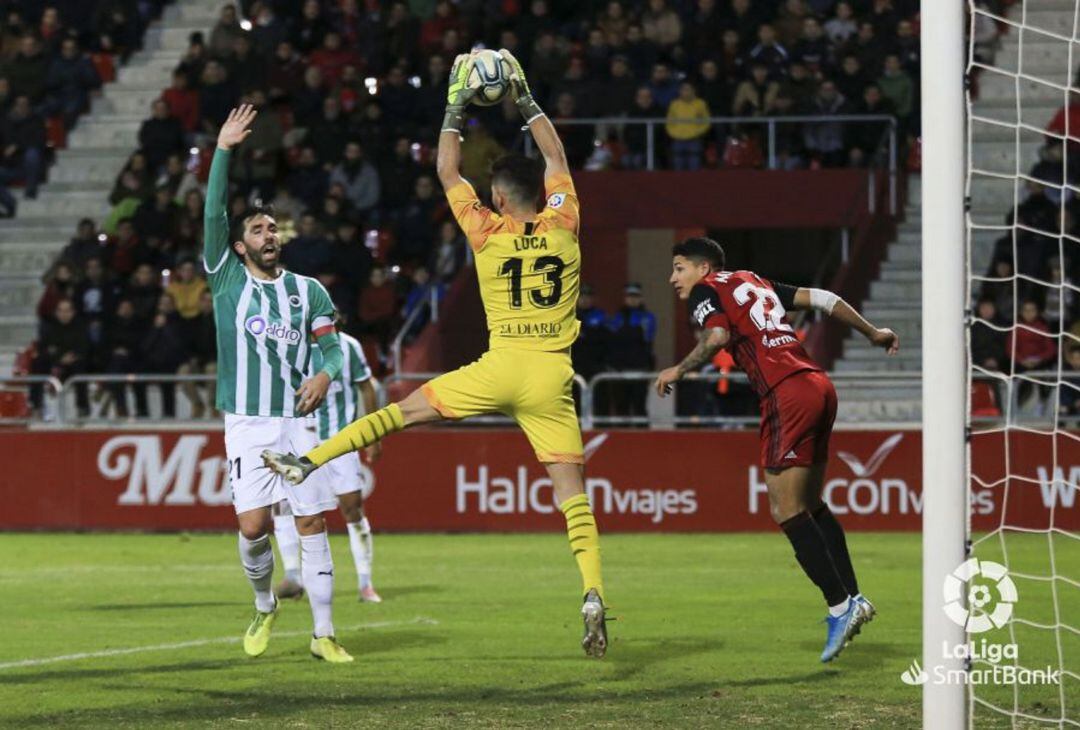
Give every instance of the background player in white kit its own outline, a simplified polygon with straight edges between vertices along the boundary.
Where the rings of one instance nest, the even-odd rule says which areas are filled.
[[[231,111],[221,128],[210,172],[204,215],[205,235],[203,260],[213,297],[218,349],[217,408],[225,414],[225,442],[234,507],[237,514],[241,563],[255,593],[256,613],[244,637],[244,651],[250,656],[259,656],[266,650],[279,605],[271,589],[274,562],[269,533],[272,525],[271,505],[287,497],[300,535],[303,573],[314,622],[311,654],[334,663],[352,662],[352,657],[336,642],[332,620],[333,565],[322,512],[336,508],[333,492],[325,478],[296,487],[286,487],[281,478],[265,467],[259,454],[267,448],[301,450],[315,446],[318,441],[307,417],[323,400],[331,383],[342,368],[342,355],[334,324],[334,310],[327,292],[316,280],[283,271],[278,264],[281,246],[273,213],[261,209],[249,214],[231,232],[227,213],[229,150],[246,139],[257,112],[247,104]],[[313,377],[307,378],[311,353],[320,349],[323,366]]]
[[[381,602],[381,598],[372,585],[373,540],[369,521],[364,513],[363,504],[374,489],[374,477],[361,463],[358,452],[350,452],[327,463],[325,478],[331,485],[346,523],[359,584],[359,597],[362,602]],[[341,371],[331,384],[325,399],[316,412],[317,435],[320,441],[328,438],[360,416],[377,410],[375,384],[361,345],[356,339],[342,332],[337,332],[344,360]],[[299,537],[287,502],[282,502],[274,517],[275,535],[285,571],[285,577],[274,591],[279,598],[300,597],[303,592]],[[374,463],[381,453],[381,443],[377,442],[363,450],[369,463]],[[311,372],[317,372],[322,366],[321,350],[312,352]],[[362,414],[358,408],[358,390],[363,407]]]

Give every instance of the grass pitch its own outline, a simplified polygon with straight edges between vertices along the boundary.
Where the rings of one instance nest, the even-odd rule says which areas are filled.
[[[588,660],[580,650],[579,581],[564,535],[377,535],[376,584],[386,602],[376,606],[356,603],[354,574],[345,536],[332,536],[336,573],[335,621],[340,641],[358,658],[351,666],[328,666],[311,659],[307,651],[310,614],[306,602],[286,602],[268,652],[256,661],[244,657],[239,641],[252,612],[250,592],[237,561],[235,535],[0,535],[0,627],[0,726],[157,727],[189,726],[396,727],[912,727],[920,722],[920,690],[901,683],[899,674],[921,653],[919,535],[851,534],[849,538],[864,591],[878,604],[879,616],[835,663],[825,666],[817,661],[825,636],[820,596],[802,575],[782,535],[604,535],[606,591],[618,621],[609,624],[611,645],[604,661]],[[1044,697],[1043,712],[1057,713]]]

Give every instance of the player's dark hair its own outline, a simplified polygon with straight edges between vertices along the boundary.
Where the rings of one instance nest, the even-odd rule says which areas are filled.
[[[522,205],[538,205],[543,191],[543,179],[544,167],[542,161],[517,154],[507,154],[495,160],[491,165],[492,185],[500,188],[515,202]]]
[[[256,217],[261,216],[275,217],[275,211],[272,205],[263,205],[259,204],[249,208],[241,215],[233,219],[231,236],[233,241],[241,240],[248,224]]]
[[[694,261],[706,261],[716,270],[723,270],[726,262],[725,253],[719,243],[712,239],[705,237],[692,237],[675,244],[672,249],[672,256],[681,256]]]
[[[275,217],[275,211],[272,205],[268,204],[265,205],[259,204],[248,209],[244,214],[233,219],[231,227],[230,242],[230,247],[236,253],[231,244],[237,241],[242,241],[247,226],[251,220],[259,216]],[[242,255],[238,253],[236,255],[243,259]]]

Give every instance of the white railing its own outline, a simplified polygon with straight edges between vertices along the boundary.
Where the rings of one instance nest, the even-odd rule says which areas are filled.
[[[27,416],[0,416],[0,425],[35,424],[45,423],[101,427],[141,423],[200,424],[221,422],[210,403],[201,418],[191,418],[191,406],[182,387],[176,394],[176,417],[163,419],[153,389],[148,394],[150,409],[156,415],[116,417],[99,408],[99,412],[81,415],[73,409],[74,394],[77,387],[86,387],[92,400],[116,386],[161,386],[174,388],[188,384],[196,385],[208,396],[215,384],[215,375],[130,374],[122,375],[96,374],[74,376],[62,382],[53,376],[0,377],[0,393],[20,393],[27,397],[31,387],[39,386],[44,389],[44,408]],[[689,426],[748,427],[758,423],[758,415],[681,415],[675,412],[674,397],[662,402],[652,395],[651,386],[657,372],[601,372],[588,381],[580,375],[574,375],[574,395],[579,407],[579,416],[583,428],[637,427],[672,428]],[[838,386],[857,385],[902,388],[922,385],[922,373],[915,371],[868,371],[864,372],[833,372],[828,375]],[[604,390],[619,382],[626,383],[637,382],[644,386],[646,415],[615,415],[598,413],[597,409],[610,401]],[[392,374],[376,386],[380,405],[388,403],[392,392],[403,384],[425,382],[442,374],[429,372]],[[1057,399],[1059,387],[1080,389],[1080,383],[1058,382],[1054,372],[1032,371],[1021,377],[1023,381],[1045,392],[1047,399]],[[749,383],[745,372],[689,374],[683,381],[688,384],[716,383],[722,379],[741,387]],[[1002,374],[986,371],[973,375],[974,380],[994,385],[1001,400],[1016,399],[1015,389],[1002,381]],[[498,415],[468,418],[466,422],[481,425],[509,425],[511,419]],[[1012,424],[1043,425],[1049,416],[1018,415],[1013,407]],[[1004,416],[978,416],[971,419],[973,424],[992,428],[1003,423]],[[1080,417],[1061,417],[1061,425],[1070,428],[1080,426]],[[838,423],[866,423],[865,418],[845,420],[842,409]],[[999,411],[1006,412],[1005,402],[998,402]]]
[[[882,114],[844,114],[836,115],[744,116],[714,117],[678,120],[682,123],[708,123],[712,128],[737,125],[746,126],[765,126],[767,142],[766,147],[767,169],[776,169],[778,161],[777,125],[810,124],[833,124],[878,123],[884,127],[872,162],[886,169],[888,174],[890,214],[896,216],[898,203],[898,122],[894,116]],[[657,142],[656,126],[668,124],[666,117],[639,118],[617,117],[591,117],[587,118],[551,120],[557,126],[587,126],[616,129],[623,133],[628,126],[641,125],[645,126],[645,170],[656,170]],[[873,210],[876,187],[873,174],[869,174],[868,179],[869,204]],[[532,151],[534,144],[530,135],[525,135],[525,149],[528,154]]]
[[[393,364],[394,372],[401,372],[405,340],[416,323],[424,314],[430,312],[432,322],[439,322],[439,295],[441,283],[433,282],[429,286],[428,296],[419,304],[412,311],[401,326],[391,345],[391,356]]]

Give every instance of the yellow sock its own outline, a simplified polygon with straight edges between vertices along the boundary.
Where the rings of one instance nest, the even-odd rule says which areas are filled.
[[[595,520],[587,496],[583,493],[565,500],[560,506],[567,522],[567,529],[570,545],[582,576],[584,589],[583,594],[587,594],[589,590],[595,589],[603,600],[603,591],[599,536]]]
[[[404,426],[403,416],[400,408],[395,402],[384,408],[369,414],[351,423],[336,434],[303,456],[319,467],[331,460],[344,454],[364,448],[380,440],[389,434],[401,430]]]

